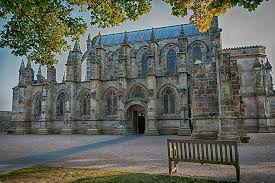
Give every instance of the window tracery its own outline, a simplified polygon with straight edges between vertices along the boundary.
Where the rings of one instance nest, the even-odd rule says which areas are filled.
[[[168,88],[164,90],[163,97],[164,113],[167,114],[174,114],[175,112],[175,95],[172,89],[170,88]]]
[[[83,95],[81,102],[81,115],[90,115],[90,96],[87,92],[85,95]]]
[[[116,96],[114,91],[110,91],[108,95],[107,96],[107,111],[108,115],[116,115],[117,113],[117,96]]]
[[[57,116],[61,117],[64,116],[65,110],[65,94],[66,93],[62,92],[58,95],[56,103],[56,112]]]
[[[34,114],[35,118],[39,118],[41,116],[42,112],[42,102],[41,95],[38,95],[36,98],[35,103],[35,107]]]
[[[131,93],[130,98],[143,99],[145,98],[145,96],[143,88],[140,86],[135,86],[137,87],[133,88]]]

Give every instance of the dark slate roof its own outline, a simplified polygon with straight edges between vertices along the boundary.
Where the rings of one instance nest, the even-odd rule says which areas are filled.
[[[157,28],[153,28],[156,39],[160,39],[173,38],[180,36],[182,25],[173,25],[175,26],[170,26]],[[142,41],[149,41],[151,36],[152,29],[144,29],[146,30],[142,30],[127,32],[128,42],[130,43]],[[112,45],[119,44],[123,43],[125,33],[123,31],[122,33],[118,33],[105,35],[102,36],[103,41],[103,45]],[[183,25],[184,29],[184,32],[186,36],[192,36],[200,33],[196,27],[192,24],[185,24]],[[97,35],[95,42],[95,46],[99,45],[98,44],[98,37]]]

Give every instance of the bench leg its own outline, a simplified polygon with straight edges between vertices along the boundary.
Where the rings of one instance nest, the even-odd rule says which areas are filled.
[[[169,161],[169,175],[173,174],[172,173],[172,163],[170,159]]]
[[[177,166],[178,162],[176,161],[169,160],[169,175],[172,175],[172,173],[177,172]]]
[[[178,168],[178,162],[176,161],[174,161],[174,169],[177,174]]]
[[[240,182],[240,166],[238,165],[234,167],[236,168],[237,183],[238,182]]]

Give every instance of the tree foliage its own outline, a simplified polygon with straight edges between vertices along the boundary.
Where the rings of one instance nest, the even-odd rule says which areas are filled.
[[[211,22],[214,16],[218,16],[225,13],[227,10],[236,6],[240,6],[248,10],[248,11],[252,11],[256,9],[263,1],[264,0],[162,0],[164,1],[172,6],[172,13],[173,15],[183,17],[187,15],[187,10],[191,10],[193,14],[192,14],[190,18],[190,22],[196,25],[201,32],[205,32],[206,31],[210,28]]]
[[[85,32],[89,23],[104,28],[112,26],[116,26],[128,20],[136,20],[141,16],[150,12],[152,4],[151,0],[0,0],[0,19],[4,24],[0,33],[0,47],[8,47],[12,49],[12,54],[19,56],[26,56],[28,60],[45,65],[52,65],[57,62],[55,56],[62,51],[67,51],[70,47],[66,40],[74,38],[79,39],[79,36]],[[187,15],[187,10],[192,10],[192,15],[189,22],[196,24],[200,31],[206,31],[210,26],[213,17],[218,16],[224,13],[229,9],[235,6],[241,6],[250,11],[255,10],[264,0],[162,0],[172,6],[172,14],[176,16],[183,17]],[[91,18],[88,23],[83,17],[83,12],[89,12]]]

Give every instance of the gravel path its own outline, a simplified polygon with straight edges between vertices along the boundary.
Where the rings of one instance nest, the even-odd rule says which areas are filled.
[[[111,136],[103,135],[97,136],[75,135],[49,135],[45,136],[33,135],[8,135],[0,134],[0,173],[2,165],[2,173],[8,171],[3,165],[3,161],[7,164],[13,162],[19,162],[21,157],[21,167],[28,166],[35,164],[42,163],[53,166],[105,168],[151,173],[167,173],[168,163],[167,159],[166,140],[169,137],[180,138],[176,136]],[[251,140],[249,144],[241,144],[239,147],[241,171],[241,178],[242,182],[254,183],[275,182],[275,134],[249,134]],[[213,179],[218,180],[235,180],[235,168],[232,166],[210,165],[204,164],[204,165],[188,163],[182,163],[179,167],[179,175]],[[35,161],[26,161],[26,155],[29,159],[34,157]],[[20,168],[15,166],[13,169]]]

